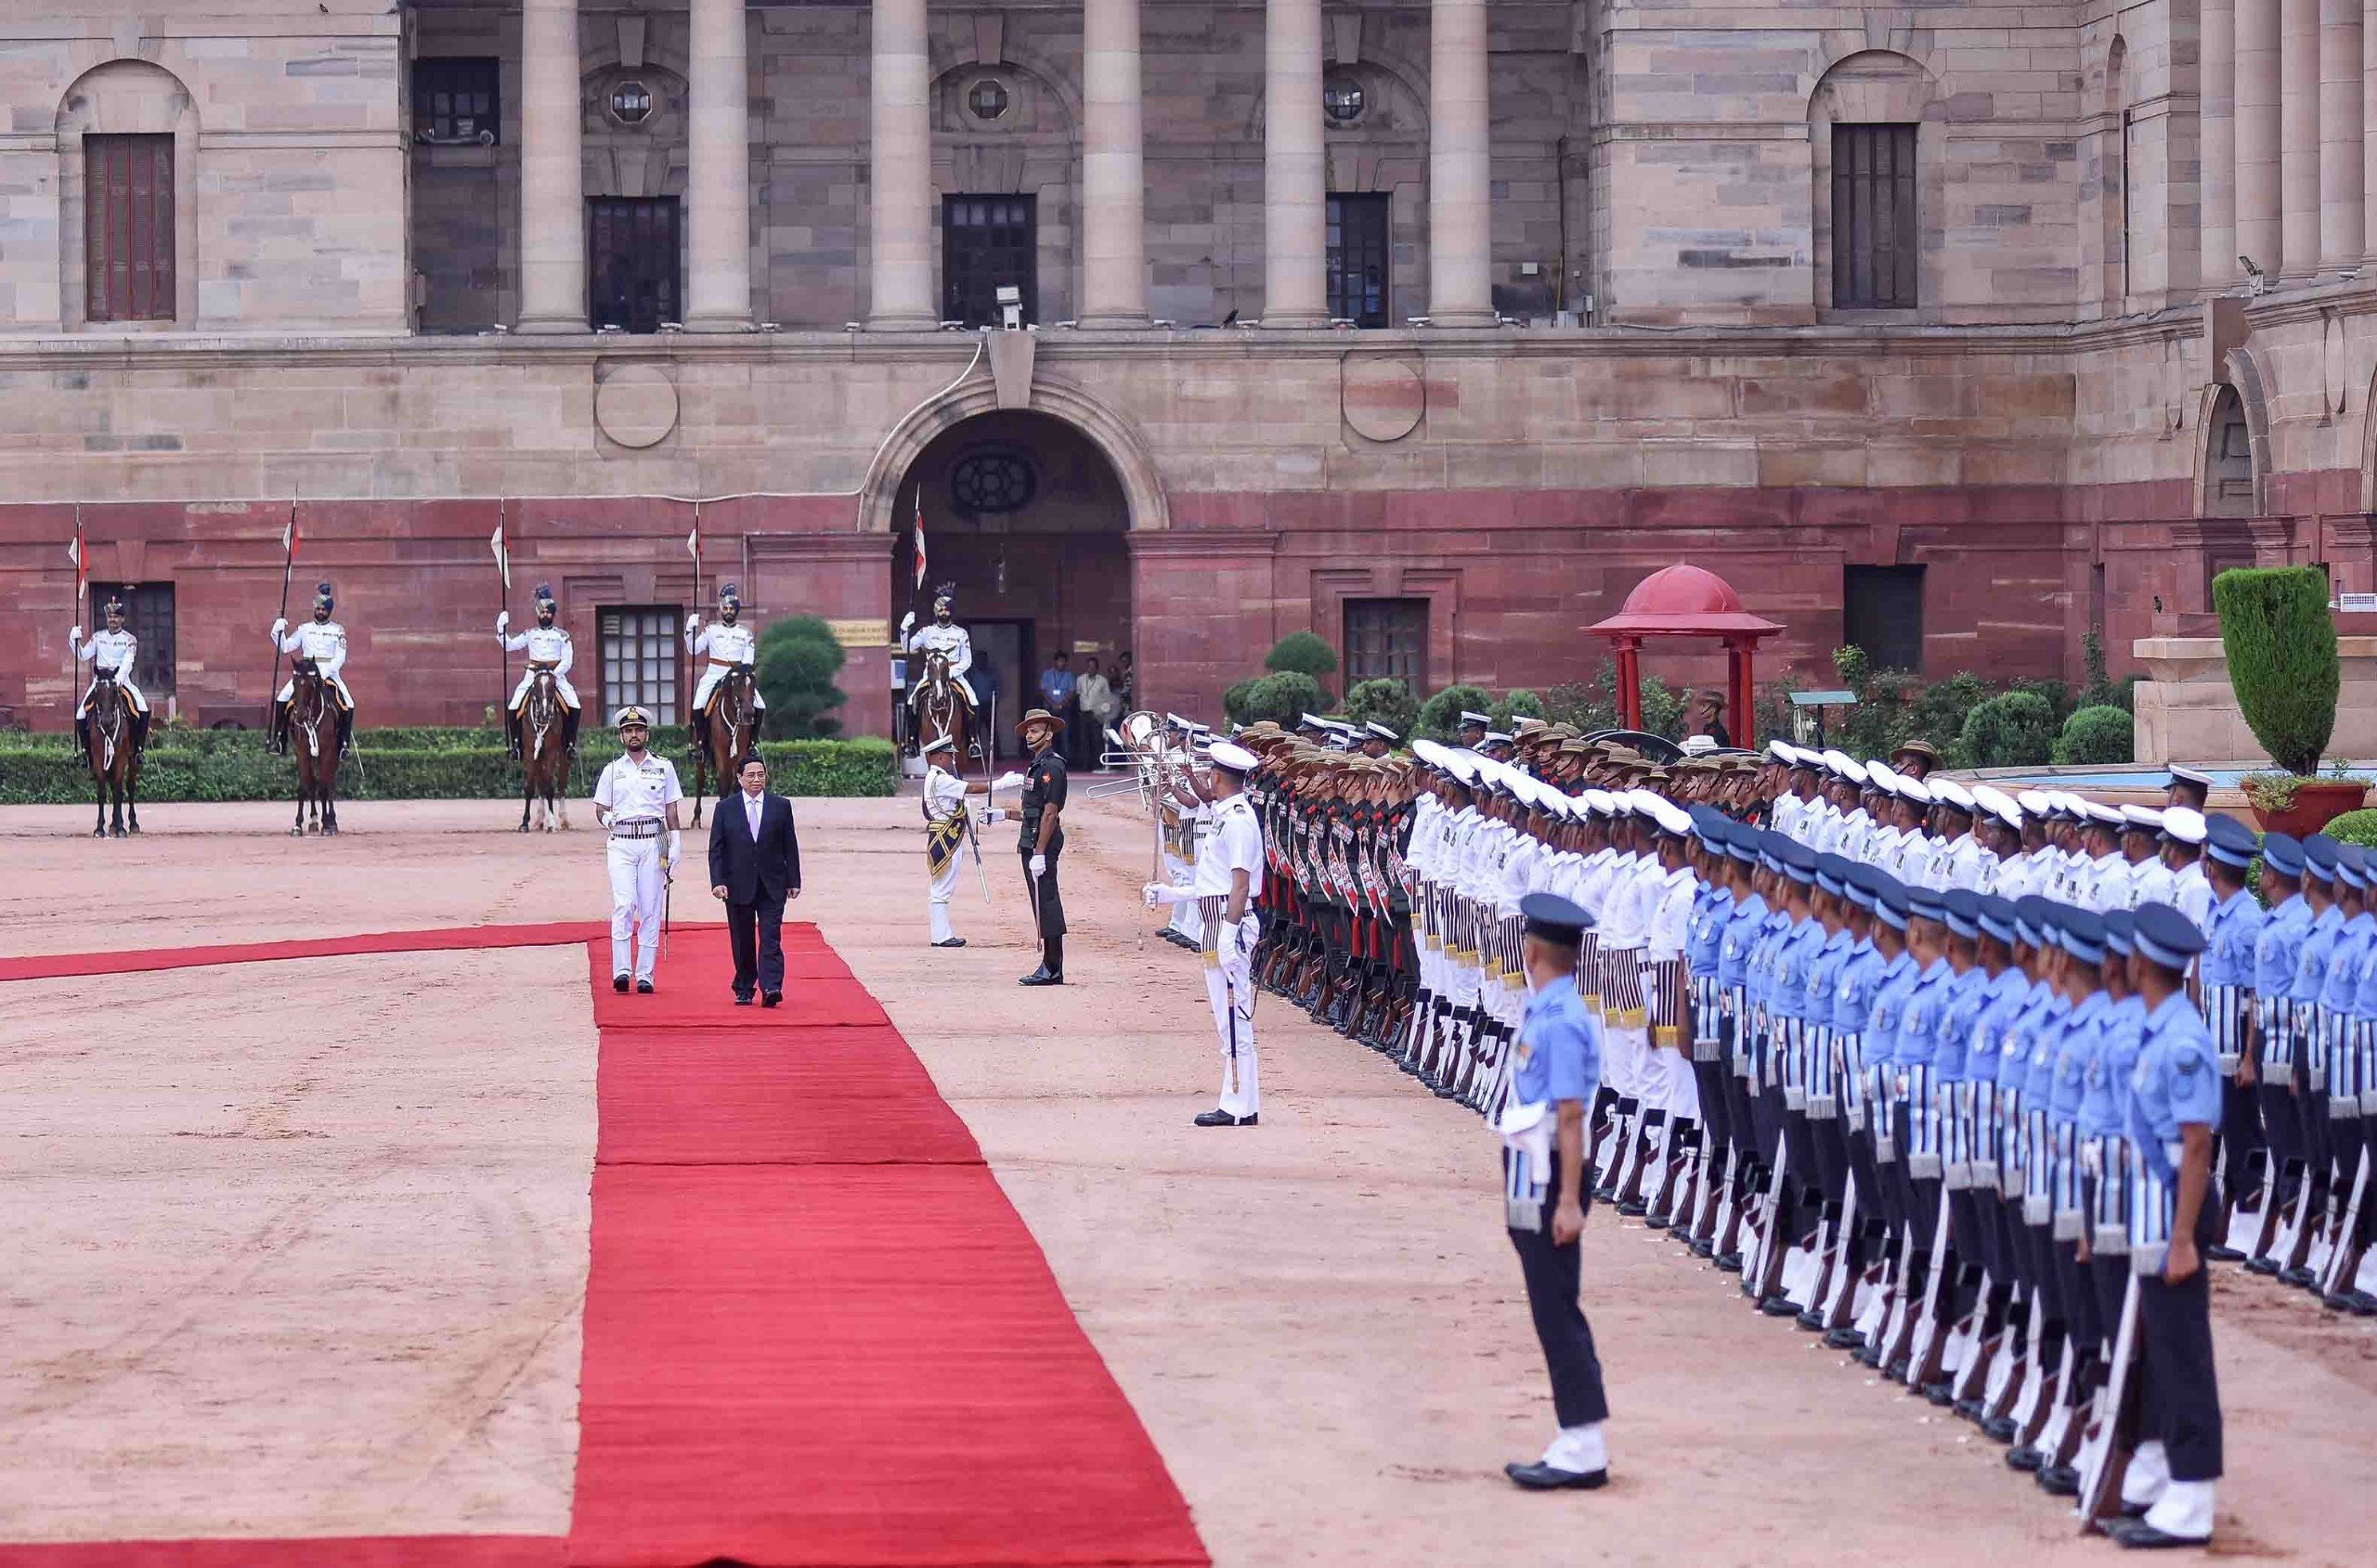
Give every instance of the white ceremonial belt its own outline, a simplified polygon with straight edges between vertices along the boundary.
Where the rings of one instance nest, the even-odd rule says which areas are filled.
[[[1515,1103],[1506,1108],[1494,1126],[1505,1147],[1504,1193],[1507,1228],[1538,1233],[1543,1229],[1542,1201],[1552,1177],[1551,1139],[1553,1124],[1548,1102]]]
[[[616,821],[611,824],[610,835],[613,838],[645,839],[658,837],[666,829],[666,823],[658,819],[637,819],[624,822]]]

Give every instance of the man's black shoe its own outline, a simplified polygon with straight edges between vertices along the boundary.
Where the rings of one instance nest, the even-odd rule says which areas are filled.
[[[782,992],[778,991],[770,991],[763,993],[761,997],[762,1007],[773,1008],[779,1006],[782,1001]]]
[[[738,1006],[748,1006],[753,1004],[753,996],[748,993],[737,992],[734,996],[734,1004]]]
[[[1830,1330],[1826,1333],[1823,1341],[1827,1348],[1844,1351],[1853,1351],[1863,1348],[1864,1341],[1864,1334],[1853,1328],[1845,1327]]]
[[[964,948],[967,944],[967,940],[960,937],[954,937],[932,943],[935,948]]]
[[[1051,973],[1044,964],[1031,974],[1021,978],[1018,984],[1028,987],[1038,987],[1060,985],[1064,983],[1061,973]]]
[[[2254,1274],[2267,1276],[2276,1276],[2280,1271],[2280,1263],[2275,1258],[2256,1257],[2249,1260],[2246,1264],[2247,1271]]]
[[[1194,1118],[1194,1125],[1201,1127],[1252,1126],[1258,1124],[1258,1114],[1253,1114],[1239,1117],[1219,1108],[1215,1108],[1200,1114]]]
[[[2044,1465],[2046,1459],[2044,1451],[2033,1445],[2022,1445],[2010,1449],[2005,1457],[2006,1463],[2011,1468],[2025,1471],[2038,1471]]]
[[[613,983],[615,992],[625,993],[630,990],[631,982],[630,975],[624,973],[614,975]]]
[[[1506,1465],[1505,1473],[1516,1485],[1528,1490],[1576,1489],[1597,1489],[1607,1484],[1606,1469],[1586,1472],[1577,1472],[1557,1469],[1539,1462],[1522,1464],[1513,1462]]]
[[[2020,1430],[2019,1424],[2010,1415],[1989,1416],[1981,1423],[1983,1433],[1994,1441],[2003,1444],[2010,1444]]]
[[[2073,1497],[2078,1496],[2080,1476],[2075,1467],[2065,1465],[2045,1465],[2037,1471],[2036,1480],[2041,1489],[2054,1496]]]
[[[2202,1249],[2202,1255],[2206,1260],[2215,1262],[2239,1262],[2247,1256],[2241,1250],[2221,1244],[2213,1244]]]
[[[2174,1536],[2151,1526],[2141,1520],[2110,1523],[2105,1530],[2124,1548],[2149,1549],[2207,1546],[2209,1538]]]
[[[654,981],[648,979],[639,979],[636,983],[636,991],[642,994],[652,994],[655,991]]]

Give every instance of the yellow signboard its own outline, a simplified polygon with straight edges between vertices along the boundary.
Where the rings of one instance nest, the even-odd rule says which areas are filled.
[[[890,646],[891,640],[888,622],[882,619],[859,618],[855,619],[829,619],[826,624],[837,641],[846,648],[863,648]]]

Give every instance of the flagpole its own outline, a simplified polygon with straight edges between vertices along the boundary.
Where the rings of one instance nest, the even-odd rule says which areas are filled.
[[[691,613],[697,620],[703,610],[703,585],[704,568],[699,522],[701,502],[696,499],[694,503],[693,522],[690,542],[695,566]],[[685,661],[685,704],[682,719],[690,737],[693,717],[693,695],[697,687],[697,675],[690,651]]]
[[[500,497],[495,554],[499,582],[499,622],[508,612],[508,543],[505,533],[507,501]],[[499,664],[498,703],[499,721],[508,732],[508,649],[500,631],[498,640]]]
[[[284,569],[278,619],[285,622],[298,524],[297,502],[293,496],[289,506],[288,522],[284,531]],[[278,676],[282,656],[281,637],[277,631],[272,637],[273,650],[271,675]],[[271,680],[268,676],[266,726],[268,737],[272,729],[271,713],[274,695]]]
[[[70,552],[75,566],[75,582],[72,593],[71,628],[84,628],[87,605],[87,551],[84,540],[80,500],[74,503],[72,526],[73,536]],[[79,670],[80,655],[76,639],[70,635],[69,691],[79,691],[82,686]]]

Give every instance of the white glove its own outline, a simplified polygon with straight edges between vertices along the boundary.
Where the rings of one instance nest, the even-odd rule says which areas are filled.
[[[1027,781],[1025,775],[1018,771],[1011,771],[1003,774],[992,783],[991,788],[993,792],[1023,785]]]
[[[1035,877],[1045,875],[1046,868],[1046,860],[1044,854],[1034,854],[1029,859],[1028,867],[1031,875]]]
[[[911,610],[903,617],[900,625],[900,630],[903,636],[913,628],[916,619],[915,612]]]
[[[70,628],[70,642],[79,642],[82,638],[82,628],[77,625]]]
[[[289,624],[285,617],[276,618],[272,626],[272,635],[278,638],[284,634]]]
[[[698,614],[689,613],[685,622],[685,630],[690,633],[698,630],[700,624],[700,619]]]
[[[672,875],[680,861],[682,854],[682,835],[680,830],[670,829],[669,837],[668,867]]]
[[[995,808],[989,808],[979,812],[978,821],[981,825],[993,825],[1006,819],[1007,813],[1002,810]]]
[[[497,618],[496,628],[497,633],[500,637],[508,629],[509,620],[509,614],[507,609],[500,613]]]
[[[1151,909],[1163,905],[1170,905],[1192,897],[1188,892],[1168,884],[1150,883],[1145,885],[1143,892],[1146,907]]]

